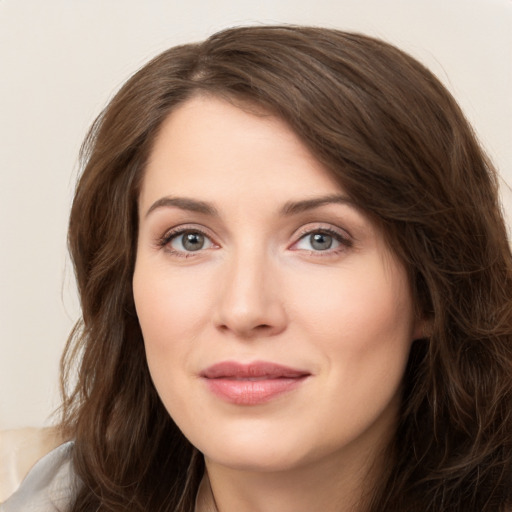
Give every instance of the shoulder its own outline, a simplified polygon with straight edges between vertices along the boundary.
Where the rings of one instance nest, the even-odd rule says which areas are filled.
[[[18,512],[22,510],[26,512],[63,512],[72,500],[76,486],[76,480],[72,469],[71,454],[73,446],[73,442],[68,442],[61,445],[49,453],[37,462],[28,474],[16,492],[6,501],[0,505],[0,512]]]

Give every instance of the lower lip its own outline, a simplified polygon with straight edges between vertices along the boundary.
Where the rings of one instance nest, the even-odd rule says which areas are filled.
[[[282,394],[292,391],[301,385],[308,376],[293,378],[279,378],[256,380],[240,380],[225,378],[205,379],[209,388],[214,394],[222,399],[237,405],[256,405],[265,403]]]

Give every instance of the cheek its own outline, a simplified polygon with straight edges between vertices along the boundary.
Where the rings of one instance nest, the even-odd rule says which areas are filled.
[[[204,296],[205,288],[197,286],[197,277],[183,272],[171,272],[158,262],[139,260],[136,266],[133,279],[133,290],[136,309],[143,335],[148,367],[154,384],[161,399],[171,416],[183,415],[191,398],[189,390],[185,387],[190,373],[190,362],[194,347],[193,340],[199,337],[203,324],[200,318],[208,309],[206,297]]]
[[[386,403],[396,393],[402,379],[410,348],[413,326],[413,306],[407,281],[401,269],[383,267],[380,261],[364,261],[360,268],[342,268],[343,276],[331,276],[330,280],[323,281],[317,276],[306,276],[295,290],[294,315],[301,320],[301,327],[323,355],[324,364],[327,369],[325,385],[330,391],[326,394],[343,394],[344,405],[351,404],[350,411],[359,411],[358,403],[368,407],[370,401],[377,408]],[[332,283],[341,283],[334,287]]]
[[[343,346],[364,352],[386,341],[410,339],[412,333],[413,317],[412,303],[406,279],[398,269],[392,269],[385,271],[370,261],[360,269],[343,268],[340,272],[341,276],[331,275],[326,276],[307,274],[289,291],[292,298],[291,305],[297,318],[301,318],[319,337],[336,346]]]
[[[155,268],[158,262],[153,265],[142,262],[136,266],[133,281],[133,290],[136,309],[146,345],[147,351],[176,351],[180,345],[185,345],[202,326],[202,318],[209,312],[208,286],[203,279],[191,272],[173,272],[165,268]]]
[[[194,346],[193,340],[199,337],[203,324],[200,318],[208,312],[207,298],[204,296],[205,288],[197,286],[198,280],[196,276],[181,272],[171,272],[157,261],[139,261],[136,266],[133,281],[133,290],[136,309],[143,335],[148,367],[158,393],[171,414],[175,408],[185,407],[180,402],[181,393],[174,392],[183,388],[185,379],[190,372],[190,361]]]

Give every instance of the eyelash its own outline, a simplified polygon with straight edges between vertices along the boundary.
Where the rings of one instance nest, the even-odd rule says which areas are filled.
[[[199,234],[210,240],[213,245],[217,245],[213,241],[211,236],[203,230],[194,226],[180,226],[180,227],[169,230],[157,241],[157,245],[170,253],[174,256],[185,258],[188,258],[196,256],[195,252],[199,253],[203,251],[200,250],[196,251],[181,251],[171,248],[170,243],[175,239],[187,233]]]
[[[334,256],[353,247],[353,240],[348,235],[344,235],[339,231],[329,227],[322,227],[318,226],[313,228],[304,228],[300,233],[293,245],[297,245],[302,240],[315,234],[321,234],[330,236],[340,244],[339,247],[322,251],[318,250],[311,250],[307,251],[308,255],[316,257],[325,257]]]
[[[296,241],[292,245],[292,247],[296,245],[302,240],[309,236],[316,234],[321,234],[330,236],[341,245],[334,249],[328,249],[324,251],[316,250],[303,250],[313,257],[326,257],[336,255],[352,247],[354,242],[347,236],[342,235],[339,231],[329,227],[318,227],[312,228],[304,228],[299,234]],[[193,226],[182,226],[170,230],[157,240],[158,247],[165,249],[174,256],[188,258],[196,256],[204,250],[192,251],[180,251],[171,248],[170,243],[175,239],[187,233],[194,233],[202,235],[209,240],[214,246],[218,245],[212,239],[212,237],[204,230]]]

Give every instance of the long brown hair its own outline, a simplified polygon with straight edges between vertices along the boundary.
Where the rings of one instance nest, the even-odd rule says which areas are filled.
[[[180,432],[160,402],[147,370],[142,337],[133,303],[131,284],[137,237],[137,195],[146,162],[159,127],[175,106],[197,93],[213,94],[234,101],[249,101],[284,119],[316,156],[337,179],[352,199],[381,225],[391,248],[407,268],[418,311],[430,325],[424,339],[414,341],[404,381],[403,401],[396,435],[389,449],[389,468],[374,488],[367,490],[371,500],[363,512],[493,512],[506,510],[512,502],[512,260],[498,198],[497,177],[455,101],[435,77],[419,63],[391,45],[363,35],[310,27],[240,27],[215,34],[203,43],[180,46],[164,52],[136,73],[122,88],[94,124],[82,149],[83,170],[71,212],[69,239],[84,317],[71,335],[62,361],[63,389],[78,371],[77,384],[65,392],[63,426],[75,440],[74,465],[82,484],[72,511],[192,511],[198,484],[204,469],[202,458]]]

